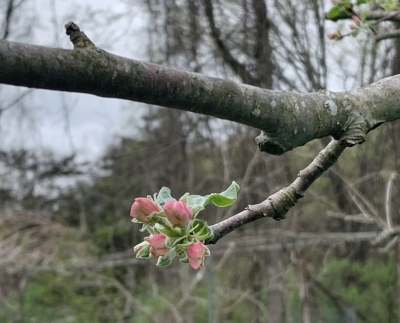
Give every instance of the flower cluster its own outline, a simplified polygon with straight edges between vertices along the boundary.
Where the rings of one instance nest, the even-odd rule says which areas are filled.
[[[168,200],[163,206],[159,205],[155,200],[150,197],[140,197],[135,199],[132,205],[130,214],[134,222],[143,223],[145,230],[149,231],[151,235],[145,238],[143,242],[133,248],[139,258],[147,258],[151,257],[158,258],[158,266],[165,266],[169,265],[175,256],[185,256],[181,261],[188,262],[195,270],[203,265],[205,256],[209,255],[209,250],[199,239],[204,240],[212,236],[211,232],[208,228],[207,234],[198,235],[197,227],[200,223],[204,229],[205,223],[199,220],[195,220],[195,215],[200,211],[199,207],[194,210],[183,201]]]
[[[171,196],[169,188],[163,187],[157,195],[151,196],[135,198],[131,208],[130,214],[133,222],[142,224],[142,231],[148,231],[150,235],[144,239],[144,241],[135,246],[134,249],[137,258],[157,258],[157,266],[167,266],[171,264],[173,259],[177,256],[181,257],[180,261],[184,263],[189,263],[192,268],[197,269],[204,265],[204,258],[210,254],[209,249],[204,245],[204,241],[211,239],[213,234],[206,221],[197,219],[198,213],[204,209],[207,204],[212,203],[220,207],[231,205],[236,200],[239,187],[234,181],[229,188],[221,193],[215,193],[205,196],[184,194],[178,201]]]
[[[330,39],[335,40],[340,40],[348,36],[356,36],[362,32],[371,31],[376,35],[377,33],[375,27],[380,21],[367,20],[369,13],[369,9],[364,5],[373,1],[371,0],[359,0],[355,1],[347,0],[331,0],[333,7],[327,12],[326,17],[331,20],[335,21],[342,18],[352,19],[352,23],[348,23],[348,32],[341,30],[343,26],[339,24],[338,30],[334,32],[328,32],[326,36]],[[357,6],[357,9],[354,8]]]

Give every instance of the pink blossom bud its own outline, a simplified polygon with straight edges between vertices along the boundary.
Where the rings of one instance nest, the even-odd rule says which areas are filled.
[[[193,213],[190,207],[189,207],[182,201],[176,201],[170,200],[165,203],[164,207],[164,211],[169,222],[174,226],[181,225],[179,226],[184,226],[188,224],[193,218]]]
[[[338,32],[330,32],[326,34],[328,35],[326,35],[329,39],[338,40],[342,39],[343,37],[341,33],[339,32],[341,31],[336,31]]]
[[[156,204],[151,200],[147,198],[141,197],[137,198],[135,198],[135,202],[132,205],[130,213],[130,216],[141,222],[146,223],[150,222],[149,221],[148,216],[155,212],[158,212],[158,208]]]
[[[352,20],[357,24],[355,25],[359,25],[363,22],[362,21],[359,16],[355,15],[352,15]]]
[[[168,249],[166,246],[166,236],[162,234],[156,234],[146,238],[144,239],[150,243],[150,252],[154,258],[155,257],[163,256],[168,253]]]
[[[187,256],[190,264],[192,268],[197,269],[203,264],[203,261],[206,250],[206,247],[200,242],[195,242],[190,245],[187,250]]]
[[[328,34],[327,32],[327,36],[326,34],[327,38],[332,39],[334,39],[336,35],[337,34],[333,32],[329,32]]]
[[[356,25],[352,24],[348,24],[348,28],[352,30],[355,29],[356,29]]]

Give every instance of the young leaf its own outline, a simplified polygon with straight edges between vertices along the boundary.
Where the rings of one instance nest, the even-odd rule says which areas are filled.
[[[330,9],[326,15],[327,18],[329,19],[333,19],[339,16],[340,16],[340,15],[342,11],[337,7],[334,7]]]
[[[237,192],[238,192],[240,188],[238,184],[237,183],[233,181],[231,185],[224,191],[220,193],[213,193],[207,196],[205,196],[206,199],[204,203],[204,206],[209,205],[207,204],[212,203],[219,207],[224,207],[228,206],[232,204],[236,201],[237,197]]]
[[[171,190],[167,187],[162,187],[159,192],[157,196],[157,200],[156,201],[159,205],[163,206],[168,200],[175,200],[171,195]]]
[[[166,255],[158,257],[158,258],[156,266],[163,267],[169,266],[172,262],[172,261],[176,256],[176,252],[174,249],[170,249]]]
[[[191,232],[192,234],[197,240],[202,241],[206,240],[212,237],[213,236],[213,232],[212,231],[209,227],[206,221],[197,219],[195,219],[193,223],[193,227]]]
[[[185,193],[179,200],[179,201],[183,201],[184,203],[188,204],[188,198],[190,194],[189,193]]]
[[[232,184],[224,191],[220,193],[213,193],[209,195],[205,196],[195,195],[190,195],[188,198],[188,205],[191,207],[201,206],[205,206],[212,203],[219,207],[224,207],[228,206],[232,204],[236,201],[237,197],[237,193],[240,187],[236,182],[232,182]]]

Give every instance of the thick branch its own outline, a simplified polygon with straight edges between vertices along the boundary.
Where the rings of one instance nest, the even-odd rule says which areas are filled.
[[[112,97],[147,103],[199,113],[233,121],[264,130],[257,140],[260,150],[279,155],[314,139],[325,137],[330,135],[349,146],[363,142],[368,131],[375,128],[385,121],[390,121],[400,118],[398,99],[400,92],[400,76],[388,78],[364,88],[342,93],[334,93],[327,91],[306,94],[302,93],[272,91],[234,82],[148,63],[136,61],[113,55],[93,46],[71,50],[57,49],[0,41],[0,83],[46,89],[94,94],[103,97]]]
[[[248,206],[245,210],[225,220],[211,226],[214,235],[207,243],[215,243],[225,235],[233,231],[239,227],[264,217],[271,217],[276,220],[284,219],[287,212],[296,204],[299,199],[303,197],[306,191],[316,179],[320,177],[325,171],[335,163],[346,147],[341,144],[336,140],[332,140],[317,156],[306,168],[300,171],[295,181],[287,187],[270,196],[260,204]]]

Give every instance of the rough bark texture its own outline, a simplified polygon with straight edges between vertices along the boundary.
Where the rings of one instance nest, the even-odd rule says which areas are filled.
[[[400,76],[387,78],[363,88],[341,93],[322,91],[315,93],[301,93],[273,91],[184,71],[153,64],[131,60],[110,54],[98,48],[67,50],[50,48],[0,41],[0,83],[61,91],[88,93],[104,97],[118,98],[147,103],[204,114],[241,123],[263,130],[264,134],[257,139],[260,150],[279,155],[314,139],[325,137],[330,135],[349,146],[363,142],[367,132],[375,128],[385,121],[391,121],[400,118],[400,108],[398,101],[400,90]]]

